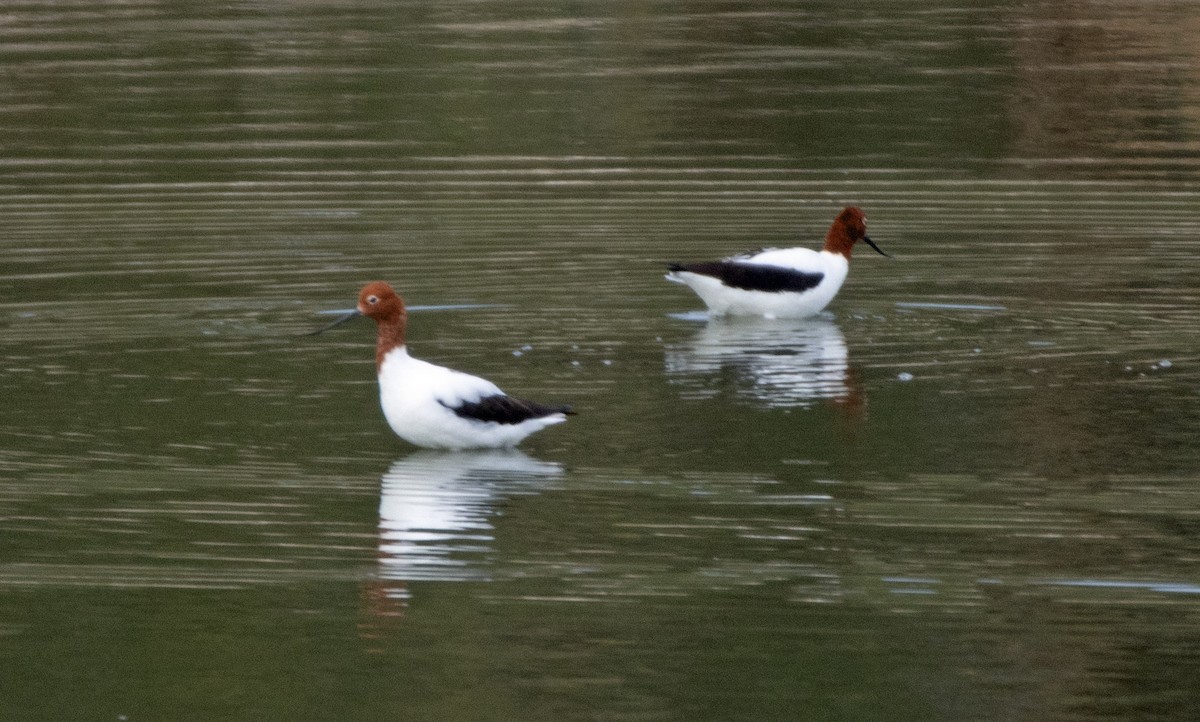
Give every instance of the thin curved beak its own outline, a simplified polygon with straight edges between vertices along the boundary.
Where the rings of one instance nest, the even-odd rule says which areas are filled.
[[[330,324],[313,331],[301,334],[307,336],[314,336],[334,328],[363,315],[359,310],[355,309],[350,311]]]
[[[862,240],[864,241],[872,248],[877,252],[882,255],[890,258],[890,255],[881,250],[868,236],[863,236]]]

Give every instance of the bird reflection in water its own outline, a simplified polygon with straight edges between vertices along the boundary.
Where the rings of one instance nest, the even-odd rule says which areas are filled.
[[[714,398],[724,394],[768,408],[808,408],[820,403],[834,406],[849,420],[860,419],[865,411],[865,399],[860,374],[850,365],[847,344],[839,327],[830,319],[822,317],[799,320],[784,320],[708,318],[706,314],[688,314],[682,319],[706,321],[691,339],[666,346],[665,365],[667,375],[693,398]]]
[[[409,581],[483,581],[491,578],[490,561],[494,529],[492,520],[499,504],[515,496],[538,493],[563,472],[561,464],[537,460],[513,448],[470,451],[419,451],[396,461],[382,477],[379,513],[377,575],[364,588],[364,637],[376,637],[386,620],[402,617],[411,597]]]

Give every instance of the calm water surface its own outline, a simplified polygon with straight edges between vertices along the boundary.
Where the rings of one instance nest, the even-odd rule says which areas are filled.
[[[151,2],[14,3],[0,18],[0,370],[0,716],[6,719],[1194,720],[1200,715],[1200,294],[1200,8],[1194,2],[1093,2],[773,3],[234,3],[189,6]],[[392,436],[376,406],[369,323],[302,337],[376,277],[394,282],[413,304],[492,304],[476,309],[413,312],[410,344],[421,357],[490,377],[512,393],[575,404],[579,415],[510,452],[444,453],[413,450]],[[894,259],[859,253],[845,289],[824,316],[804,322],[709,321],[691,293],[662,279],[663,264],[776,244],[816,245],[836,212],[850,202],[866,208],[872,236]]]

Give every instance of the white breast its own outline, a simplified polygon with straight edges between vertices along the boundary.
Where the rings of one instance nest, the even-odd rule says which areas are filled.
[[[815,315],[824,309],[836,295],[848,274],[848,260],[840,254],[801,248],[785,249],[772,249],[751,255],[730,257],[730,261],[785,267],[805,273],[820,273],[824,276],[817,286],[802,292],[771,292],[748,290],[728,287],[716,278],[690,272],[674,272],[668,277],[688,284],[715,314],[762,316],[772,318],[801,318]]]
[[[503,393],[499,387],[485,379],[412,358],[403,346],[387,353],[378,373],[381,406],[385,417],[394,432],[409,443],[428,448],[488,448],[513,446],[531,433],[552,424],[564,421],[566,417],[560,414],[513,424],[486,422],[460,417],[452,409],[466,403],[474,403],[485,397]]]

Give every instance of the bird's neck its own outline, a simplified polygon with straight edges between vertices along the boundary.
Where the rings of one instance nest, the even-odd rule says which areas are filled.
[[[835,222],[830,228],[827,234],[823,250],[827,252],[843,255],[849,261],[855,240],[850,234],[844,225]]]
[[[406,314],[401,314],[398,318],[378,322],[377,347],[376,359],[378,372],[388,354],[397,349],[405,350],[406,341],[406,327],[407,323]]]

